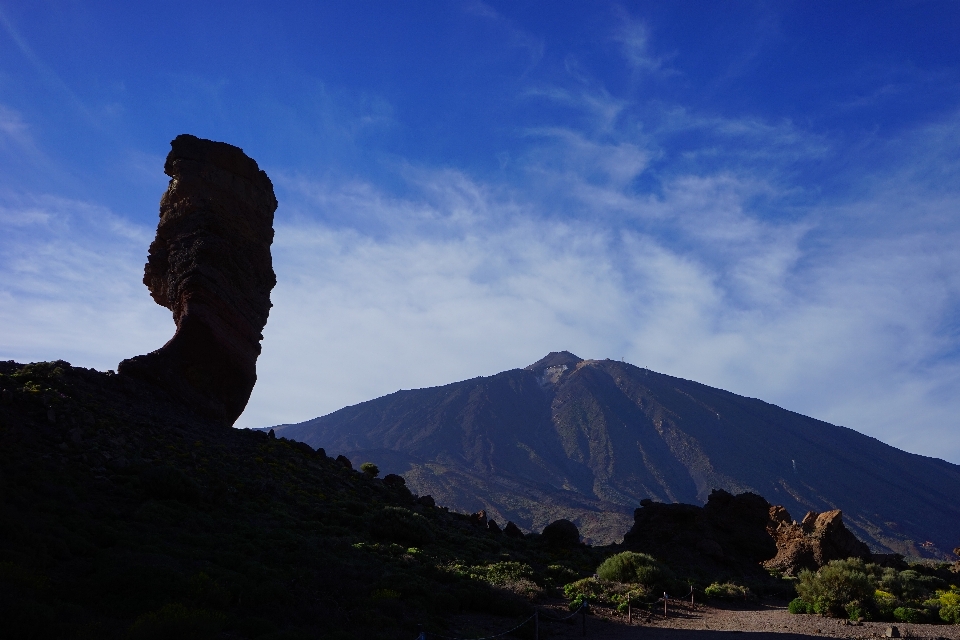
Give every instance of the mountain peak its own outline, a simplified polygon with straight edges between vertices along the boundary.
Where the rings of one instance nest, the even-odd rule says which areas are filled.
[[[533,364],[529,365],[524,369],[541,375],[545,369],[565,365],[569,368],[573,368],[579,363],[583,361],[583,359],[567,351],[551,352],[546,356]]]

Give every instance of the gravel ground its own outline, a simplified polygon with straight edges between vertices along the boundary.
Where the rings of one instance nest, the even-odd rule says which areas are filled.
[[[667,619],[661,614],[634,618],[632,625],[627,625],[625,617],[599,608],[586,617],[586,635],[582,635],[582,620],[579,615],[566,623],[546,622],[546,615],[565,616],[569,614],[560,602],[541,607],[540,639],[556,639],[591,638],[597,640],[679,640],[683,638],[695,638],[699,640],[729,640],[732,633],[756,633],[750,640],[787,640],[805,638],[844,638],[855,639],[882,638],[889,627],[896,627],[903,638],[960,640],[960,625],[907,624],[880,622],[865,622],[858,625],[848,625],[839,620],[812,615],[791,615],[786,608],[786,602],[765,602],[741,607],[689,606],[672,608]],[[517,624],[519,620],[484,616],[458,616],[449,635],[458,638],[476,638],[501,632]],[[533,628],[529,623],[516,634],[504,638],[533,638]],[[432,634],[428,634],[428,640],[433,640]]]

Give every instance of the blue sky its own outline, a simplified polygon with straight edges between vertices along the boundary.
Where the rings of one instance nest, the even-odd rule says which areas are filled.
[[[874,436],[903,449],[960,463],[960,2],[442,2],[18,3],[0,0],[0,359],[66,361],[109,370],[121,359],[158,348],[173,332],[170,313],[154,304],[140,281],[166,179],[161,170],[172,137],[184,132],[239,145],[270,174],[279,200],[274,258],[278,277],[254,394],[239,427],[300,421],[402,388],[424,387],[526,365],[561,348],[587,358],[615,358],[761,399]]]

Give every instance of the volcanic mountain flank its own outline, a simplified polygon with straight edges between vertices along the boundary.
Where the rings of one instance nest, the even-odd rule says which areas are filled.
[[[488,514],[535,531],[561,516],[575,522],[589,542],[618,542],[632,524],[632,513],[642,500],[704,504],[712,489],[756,493],[785,506],[797,521],[807,512],[842,509],[847,525],[877,551],[891,551],[910,556],[940,556],[955,545],[960,519],[960,467],[944,461],[907,453],[852,430],[807,417],[764,402],[612,360],[584,360],[568,352],[553,352],[531,366],[433,388],[401,391],[298,424],[275,426],[277,434],[334,452],[343,452],[356,463],[373,461],[385,472],[402,474],[412,490],[462,511],[486,510]]]

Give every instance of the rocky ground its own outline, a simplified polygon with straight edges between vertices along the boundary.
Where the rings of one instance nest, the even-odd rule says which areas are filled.
[[[586,617],[584,634],[583,619],[578,615],[564,623],[546,622],[547,616],[564,617],[570,614],[560,602],[541,607],[540,639],[591,638],[597,640],[678,640],[682,638],[695,638],[699,640],[719,640],[733,633],[751,633],[764,635],[752,636],[753,640],[786,640],[823,637],[856,639],[885,637],[888,627],[896,627],[901,637],[960,640],[960,625],[905,624],[881,622],[864,622],[859,625],[847,624],[843,621],[814,615],[792,615],[787,610],[786,601],[736,606],[701,605],[672,608],[667,619],[661,613],[636,615],[631,626],[627,624],[626,617],[614,614],[609,610],[598,609]],[[508,629],[520,620],[480,616],[459,616],[449,636],[461,638],[476,638],[496,634]],[[509,638],[533,638],[533,626],[529,623]]]

